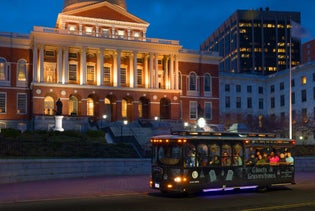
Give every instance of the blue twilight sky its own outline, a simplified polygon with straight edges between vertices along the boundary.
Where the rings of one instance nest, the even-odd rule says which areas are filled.
[[[128,12],[150,23],[147,33],[147,37],[164,39],[179,40],[181,45],[187,49],[199,49],[200,44],[220,25],[234,12],[238,9],[256,9],[269,7],[272,10],[301,12],[301,25],[309,31],[309,37],[302,40],[304,42],[315,38],[315,29],[314,25],[315,15],[315,0],[217,0],[198,0],[194,1],[188,0],[126,0]],[[57,16],[62,10],[64,0],[5,0],[1,0],[0,27],[0,32],[13,32],[29,34],[35,26],[55,27]]]

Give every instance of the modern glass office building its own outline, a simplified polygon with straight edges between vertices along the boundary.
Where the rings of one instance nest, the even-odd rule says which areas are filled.
[[[256,10],[238,10],[233,14],[210,35],[200,46],[200,50],[218,51],[221,58],[219,69],[221,72],[240,73],[247,73],[265,75],[271,74],[281,70],[289,68],[290,52],[290,42],[291,44],[291,61],[292,67],[300,64],[301,60],[301,43],[300,39],[291,39],[290,28],[291,30],[291,20],[300,24],[300,12],[276,11],[272,11],[268,8],[264,9],[261,8]]]

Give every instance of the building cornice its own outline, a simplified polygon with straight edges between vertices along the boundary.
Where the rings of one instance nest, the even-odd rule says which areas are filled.
[[[58,33],[53,33],[36,30],[32,32],[32,40],[34,44],[53,45],[63,47],[79,47],[79,48],[84,46],[90,48],[99,49],[101,48],[115,50],[133,51],[144,52],[160,53],[167,54],[177,54],[181,48],[181,46],[176,44],[166,44],[160,43],[161,39],[148,39],[145,41],[129,40],[121,39],[107,38],[91,36],[73,35]]]
[[[30,49],[31,43],[30,39],[30,35],[14,33],[0,33],[0,47],[16,48],[23,49]]]
[[[31,85],[32,89],[34,89],[34,87],[45,87],[63,89],[61,88],[68,89],[86,89],[91,91],[92,93],[94,90],[113,91],[130,92],[149,93],[176,94],[180,94],[181,92],[181,90],[174,90],[160,89],[140,88],[120,87],[112,87],[100,86],[86,85],[66,84],[58,84],[42,83],[32,82]]]
[[[106,26],[111,26],[109,27],[115,26],[116,28],[119,26],[123,28],[139,29],[143,31],[146,31],[148,26],[149,26],[149,23],[144,22],[140,23],[134,22],[128,22],[124,21],[112,20],[96,18],[82,17],[83,16],[66,15],[61,13],[58,15],[58,19],[57,21],[58,25],[62,25],[62,23],[69,22],[73,22],[85,24],[99,25]]]

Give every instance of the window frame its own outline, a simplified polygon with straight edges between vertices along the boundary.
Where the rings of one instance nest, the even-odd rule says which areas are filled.
[[[27,114],[27,94],[25,93],[17,93],[17,99],[16,108],[17,114],[24,115],[22,114]],[[19,97],[23,97],[21,96],[26,97],[23,99]],[[22,103],[21,101],[22,99]]]

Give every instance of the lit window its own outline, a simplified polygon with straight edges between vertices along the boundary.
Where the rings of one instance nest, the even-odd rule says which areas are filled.
[[[73,116],[79,115],[78,114],[78,98],[74,96],[71,96],[69,100],[69,114]]]
[[[20,81],[26,81],[26,61],[24,60],[19,60],[17,64],[17,80]]]
[[[78,70],[77,72],[78,67],[77,64],[69,64],[69,81],[73,82],[77,82],[77,78]]]
[[[134,36],[135,38],[139,38],[140,36],[140,32],[136,31],[135,33],[134,31]]]
[[[94,116],[94,100],[92,98],[88,98],[87,101],[87,115],[90,116]]]
[[[95,67],[91,65],[88,65],[87,68],[87,81],[90,82],[94,82],[95,78]]]
[[[7,69],[6,64],[7,64],[5,59],[4,58],[0,58],[0,81],[4,81],[7,80]]]
[[[54,100],[51,96],[47,96],[46,98],[45,96],[44,103],[44,111],[45,115],[53,115],[54,113],[53,114],[54,108]]]
[[[307,80],[306,76],[302,76],[301,79],[301,83],[302,85],[306,85],[307,81]]]
[[[143,78],[143,70],[139,68],[137,70],[137,85],[142,85],[143,81],[142,76]]]
[[[121,85],[127,85],[127,77],[126,73],[127,75],[126,68],[121,68],[121,74],[120,72],[121,80]]]
[[[127,116],[127,102],[124,98],[122,101],[122,108],[121,113],[123,118],[126,118]]]
[[[93,27],[85,27],[85,30],[86,34],[92,34],[93,32]]]
[[[6,113],[6,93],[0,93],[0,113]]]
[[[76,25],[68,25],[68,30],[72,32],[75,31],[76,31]]]
[[[110,86],[111,84],[111,71],[110,67],[106,67],[105,65],[104,70],[104,85],[106,86]]]
[[[27,110],[27,95],[23,93],[19,93],[21,94],[17,94],[17,113],[20,114],[26,114]]]
[[[103,28],[102,31],[102,36],[105,37],[109,37],[110,35],[110,30],[106,28]]]
[[[118,30],[118,33],[117,31],[118,38],[124,38],[125,32],[124,30]]]

